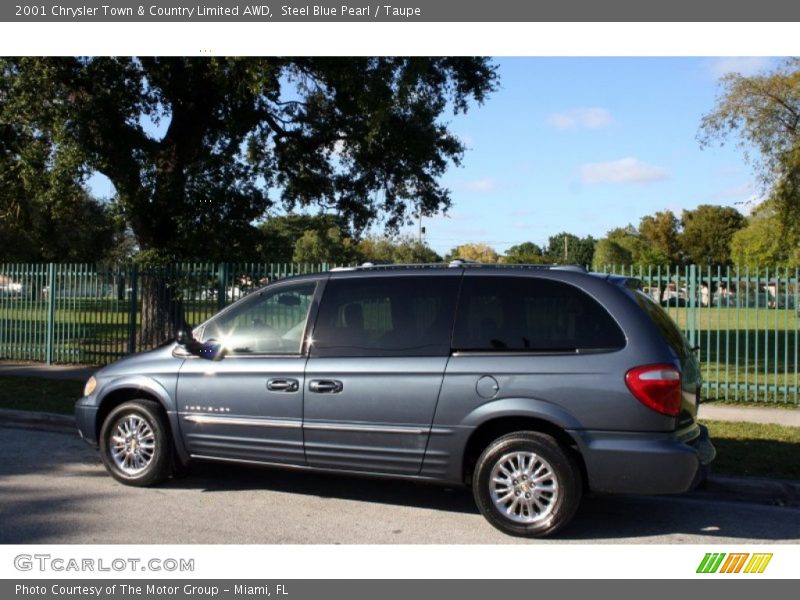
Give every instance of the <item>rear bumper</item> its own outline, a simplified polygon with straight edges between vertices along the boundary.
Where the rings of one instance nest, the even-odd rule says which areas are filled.
[[[700,483],[706,466],[714,459],[716,452],[705,427],[699,426],[697,432],[690,441],[684,441],[673,433],[633,433],[572,431],[585,462],[590,490],[599,493],[630,494],[669,494],[685,492]]]
[[[79,434],[82,439],[91,445],[97,446],[97,437],[95,431],[97,408],[94,404],[89,403],[93,401],[88,397],[84,397],[77,401],[75,407],[75,418]]]

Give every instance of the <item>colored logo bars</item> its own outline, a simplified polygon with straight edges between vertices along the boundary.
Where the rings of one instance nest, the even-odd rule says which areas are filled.
[[[770,561],[773,555],[772,553],[756,553],[752,554],[746,553],[706,553],[696,571],[698,573],[763,573]]]

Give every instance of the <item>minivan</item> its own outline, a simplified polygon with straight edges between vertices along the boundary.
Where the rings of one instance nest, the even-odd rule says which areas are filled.
[[[511,535],[539,537],[554,533],[571,520],[585,492],[604,494],[665,494],[686,492],[701,481],[716,453],[706,430],[696,421],[701,385],[699,361],[680,329],[634,278],[590,273],[576,267],[477,264],[459,260],[437,265],[367,265],[275,281],[234,303],[191,331],[181,331],[173,342],[104,367],[90,378],[75,410],[81,437],[98,448],[109,474],[126,485],[155,486],[192,461],[215,461],[376,476],[471,486],[478,509],[492,525]]]

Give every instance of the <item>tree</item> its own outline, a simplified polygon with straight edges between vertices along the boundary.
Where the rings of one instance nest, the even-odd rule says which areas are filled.
[[[334,226],[324,230],[308,230],[300,237],[295,246],[292,261],[296,263],[321,263],[325,262],[334,264],[343,265],[358,261],[360,256],[353,240],[343,235],[338,227]]]
[[[0,241],[0,262],[89,262],[104,258],[113,250],[116,238],[122,231],[109,206],[92,197],[72,179],[64,177],[49,164],[48,144],[37,138],[20,131],[12,124],[0,125]]]
[[[252,224],[279,200],[286,210],[317,205],[341,214],[357,232],[379,219],[391,230],[404,223],[413,212],[428,216],[450,205],[450,194],[438,181],[450,163],[459,163],[465,149],[440,118],[447,109],[465,113],[471,100],[481,103],[496,86],[495,68],[487,59],[463,57],[235,58],[144,57],[50,58],[26,57],[0,60],[0,123],[16,123],[30,132],[40,132],[51,146],[52,163],[78,181],[86,172],[100,171],[114,183],[120,208],[140,248],[139,261],[160,264],[178,259],[228,260],[247,257],[258,239]],[[182,319],[176,296],[155,277],[143,280],[142,343],[151,344],[172,335]]]
[[[637,228],[630,224],[624,227],[614,228],[607,233],[607,239],[612,241],[625,251],[625,255],[618,257],[627,259],[617,264],[632,266],[646,267],[656,265],[668,265],[670,261],[667,256],[641,234]]]
[[[348,228],[346,220],[336,215],[328,214],[308,215],[300,214],[269,216],[265,221],[258,225],[258,239],[254,253],[261,261],[273,263],[287,263],[292,262],[296,246],[301,237],[309,231],[317,231],[322,237],[331,228],[338,228],[340,233]]]
[[[507,250],[503,258],[503,262],[517,264],[538,264],[550,262],[541,247],[534,243],[530,242],[524,242],[520,244],[512,246]]]
[[[426,244],[411,236],[401,236],[397,237],[369,237],[363,240],[357,246],[363,260],[376,263],[416,264],[441,262],[441,257]]]
[[[679,238],[681,247],[691,262],[703,266],[725,266],[731,264],[730,245],[733,235],[744,226],[745,219],[735,208],[710,205],[701,205],[693,210],[684,210],[682,214],[682,232]]]
[[[671,210],[664,210],[652,215],[645,215],[639,222],[639,235],[646,246],[641,249],[639,259],[662,257],[651,264],[668,264],[677,265],[684,261],[681,252],[678,228],[681,223]]]
[[[778,235],[781,228],[778,212],[773,202],[767,201],[758,206],[747,219],[747,225],[735,233],[731,240],[731,258],[737,267],[759,268],[768,267],[772,268],[781,267],[795,268],[800,266],[800,240],[796,234],[786,237]]]
[[[609,238],[599,239],[595,247],[593,269],[600,271],[606,267],[618,265],[623,265],[627,266],[632,264],[632,257],[630,251],[615,241]]]
[[[498,253],[492,248],[486,244],[482,243],[466,243],[458,246],[452,249],[445,258],[446,262],[457,258],[467,260],[472,260],[484,263],[496,263],[499,259]]]
[[[562,232],[554,236],[549,237],[546,254],[550,262],[561,264],[575,264],[583,266],[591,265],[593,261],[594,248],[596,241],[590,236],[581,239],[577,236],[566,232]]]
[[[722,92],[713,111],[703,117],[699,141],[704,146],[734,138],[744,150],[746,158],[754,165],[761,180],[770,191],[768,195],[773,201],[781,223],[781,229],[800,229],[800,58],[790,58],[782,62],[772,72],[746,77],[734,72],[722,78]],[[755,147],[756,153],[750,151]]]

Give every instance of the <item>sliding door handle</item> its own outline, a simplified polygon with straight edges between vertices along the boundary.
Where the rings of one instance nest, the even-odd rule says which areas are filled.
[[[336,380],[313,380],[309,382],[309,391],[317,393],[340,393],[343,389],[343,382]]]

